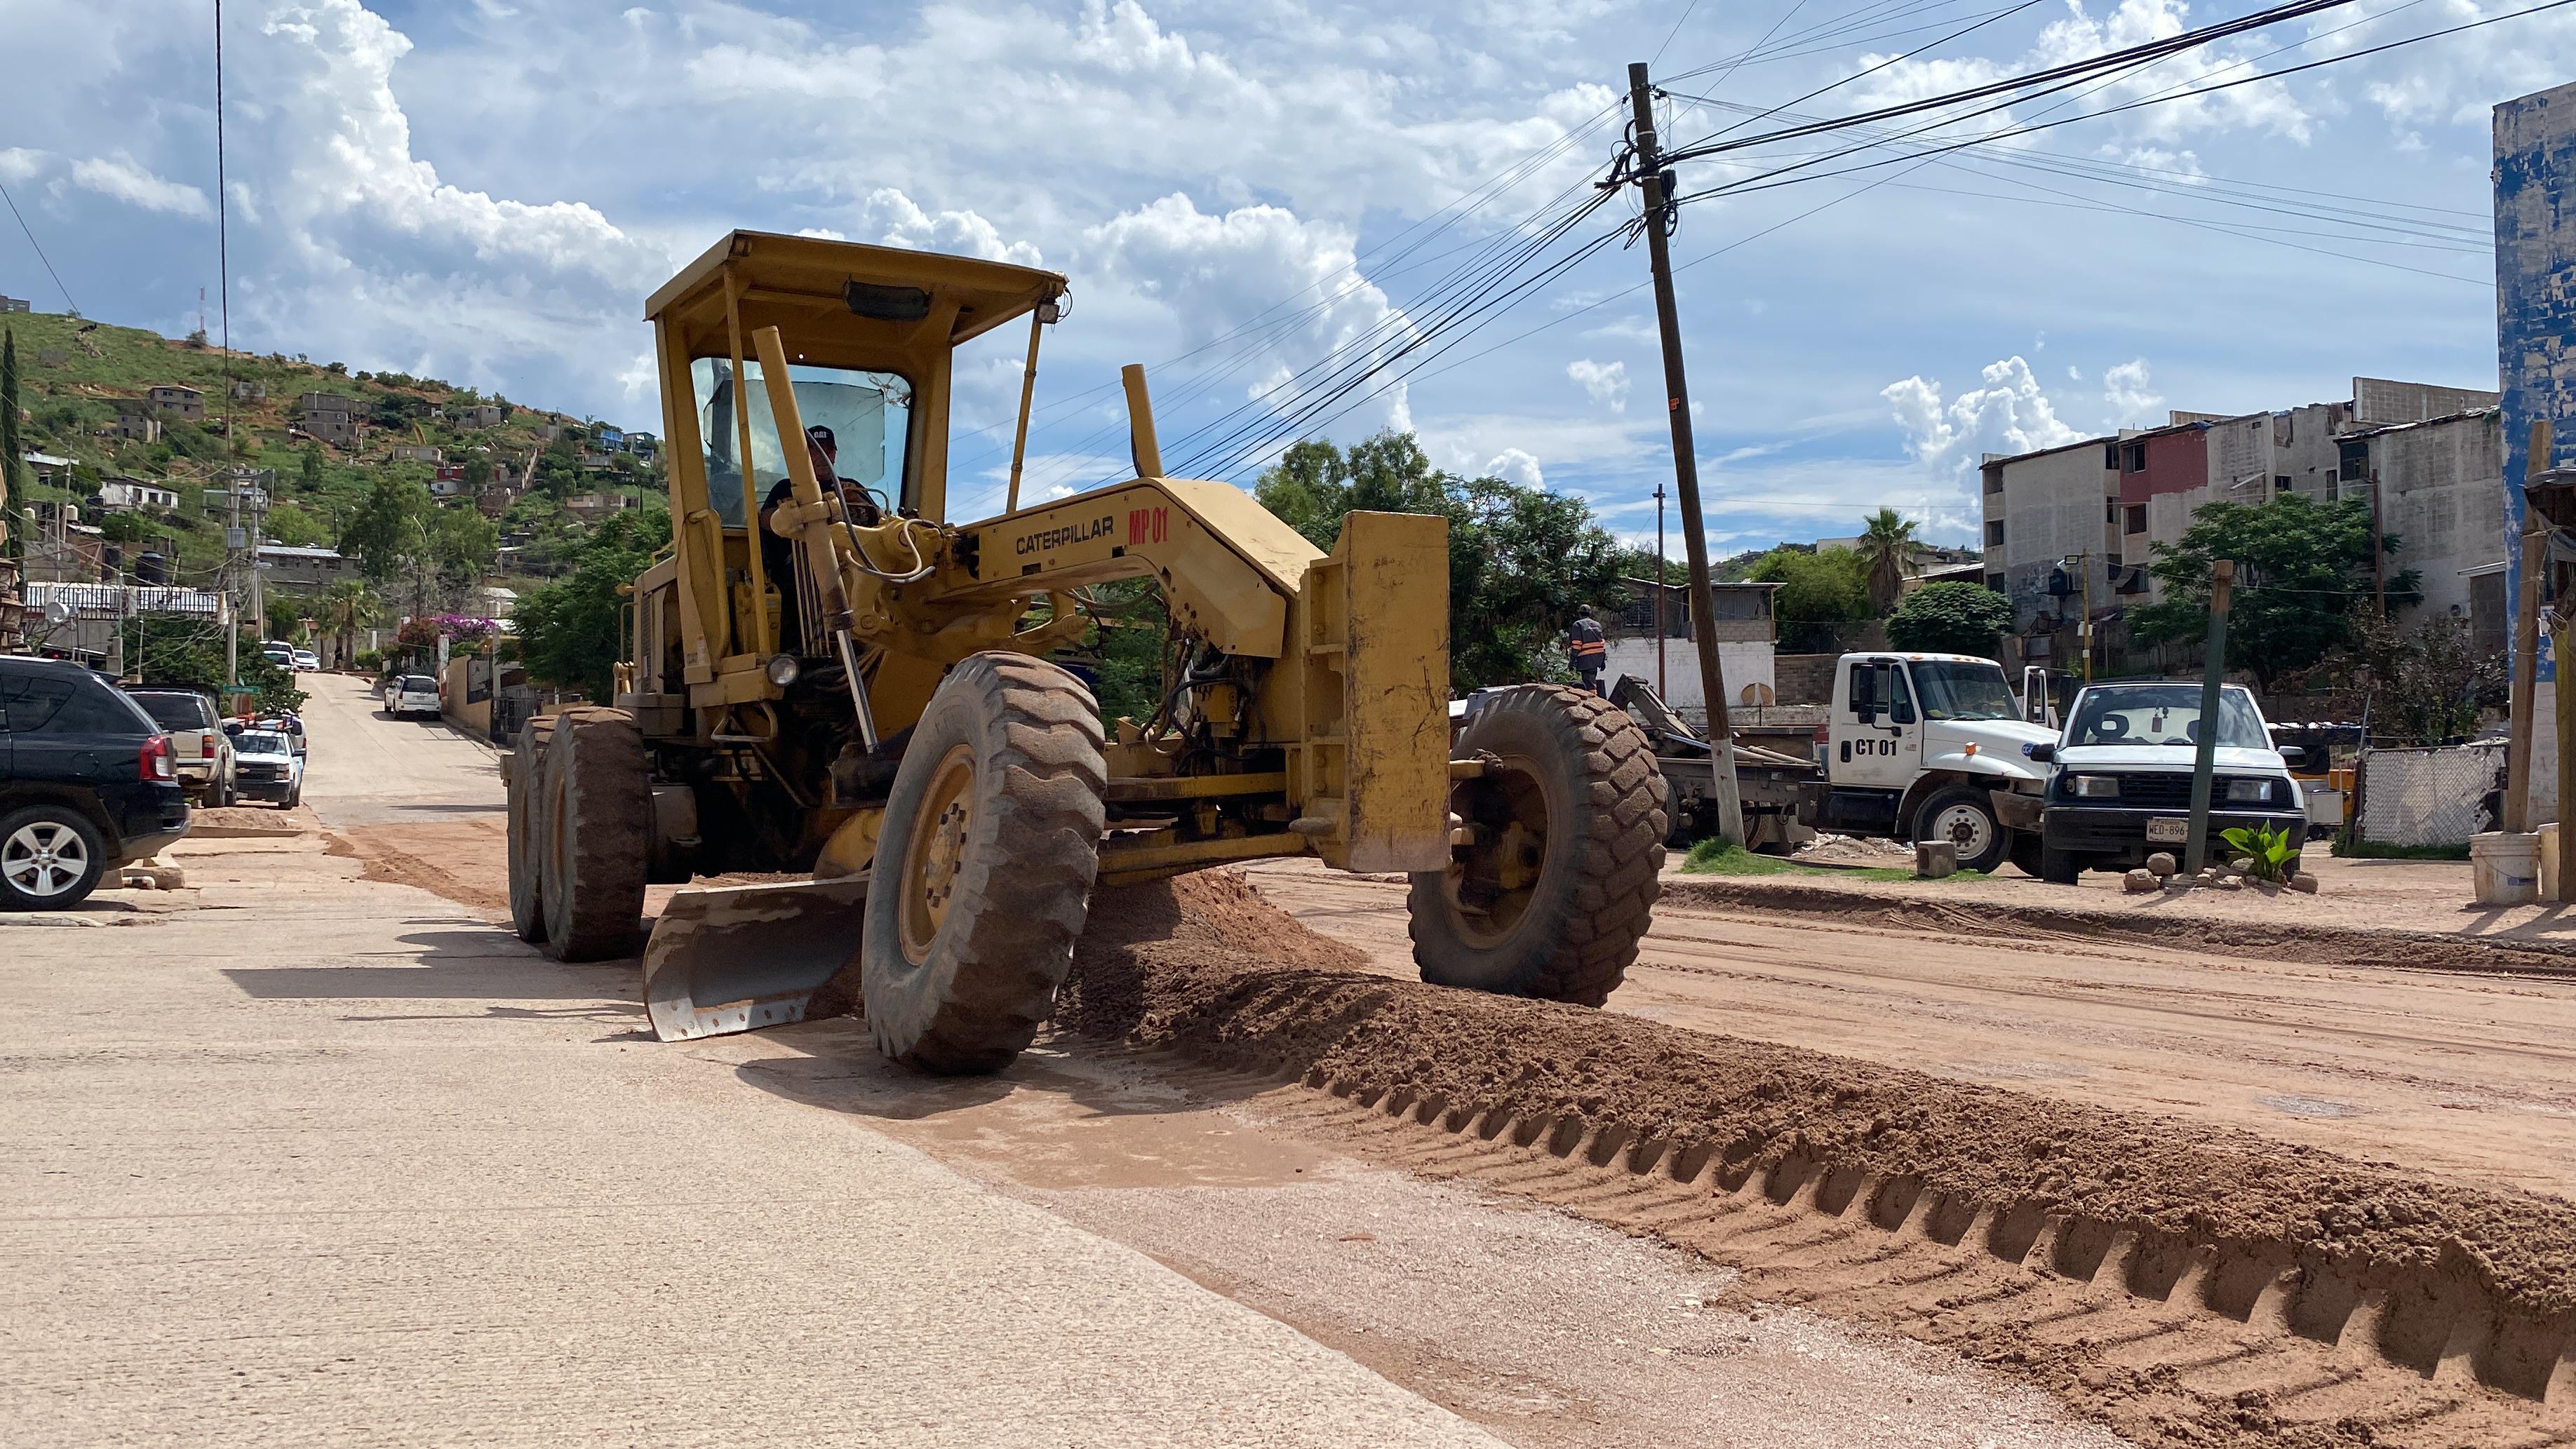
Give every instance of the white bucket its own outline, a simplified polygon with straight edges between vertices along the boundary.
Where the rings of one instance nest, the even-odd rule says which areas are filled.
[[[2540,847],[2538,835],[2530,833],[2488,832],[2473,836],[2470,844],[2475,900],[2480,905],[2503,906],[2530,904],[2538,900]]]

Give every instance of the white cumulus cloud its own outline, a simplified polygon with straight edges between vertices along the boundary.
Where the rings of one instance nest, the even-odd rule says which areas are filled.
[[[1566,374],[1597,404],[1607,405],[1613,412],[1623,412],[1630,385],[1624,361],[1601,363],[1589,358],[1582,358],[1567,365]]]
[[[2083,435],[2060,420],[2025,359],[2017,355],[1990,364],[1982,370],[1981,385],[1945,400],[1942,383],[1917,375],[1886,386],[1880,394],[1893,406],[1895,419],[1906,435],[1906,450],[1926,472],[1947,481],[1963,478],[1987,452],[2017,454],[2074,442]]]
[[[2111,366],[2103,373],[2104,401],[2122,426],[2141,426],[2154,420],[2164,401],[2163,397],[2151,390],[2149,365],[2144,358]]]
[[[131,156],[120,153],[112,157],[80,159],[71,166],[72,181],[79,186],[147,210],[210,220],[215,212],[206,192],[192,185],[165,180],[135,162]]]

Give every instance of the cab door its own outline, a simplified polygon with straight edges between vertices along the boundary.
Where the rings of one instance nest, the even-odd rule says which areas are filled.
[[[1837,711],[1830,728],[1830,779],[1836,787],[1901,791],[1913,782],[1921,767],[1922,726],[1905,665],[1893,660],[1855,660],[1847,663],[1846,708]]]

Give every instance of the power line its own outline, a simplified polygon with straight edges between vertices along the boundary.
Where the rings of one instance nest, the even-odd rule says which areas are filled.
[[[1696,9],[1700,0],[1690,0],[1668,32],[1662,44],[1658,46],[1653,59],[1658,60]]]
[[[67,310],[76,314],[79,310],[22,214],[16,206],[4,183],[0,183],[0,200],[5,200],[12,214],[17,220],[44,268],[64,297]]]

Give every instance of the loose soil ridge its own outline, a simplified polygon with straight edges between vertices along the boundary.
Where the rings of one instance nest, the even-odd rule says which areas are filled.
[[[1276,912],[1238,874],[1208,873],[1154,886],[1099,892],[1056,1018],[1060,1027],[1304,1084],[1283,1119],[1420,1171],[1468,1176],[1738,1264],[1751,1292],[1886,1325],[2028,1374],[2141,1442],[2330,1445],[2559,1443],[2576,1425],[2576,1204],[2484,1191],[2261,1138],[2065,1104],[1804,1051],[1567,1007],[1470,995],[1355,973],[1356,956]]]
[[[2479,971],[2576,978],[2576,949],[2558,942],[2464,937],[2422,931],[2345,929],[2332,926],[2030,906],[1905,900],[1828,883],[1668,878],[1664,883],[1664,903],[1684,909],[1827,917],[1842,921],[1994,938],[2111,940],[2284,962],[2389,969]]]

